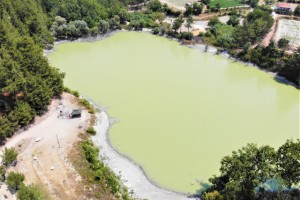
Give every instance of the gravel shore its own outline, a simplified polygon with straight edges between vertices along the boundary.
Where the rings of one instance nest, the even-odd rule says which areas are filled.
[[[182,194],[170,191],[160,188],[150,181],[145,174],[142,168],[133,162],[128,158],[122,155],[113,148],[109,142],[108,133],[110,125],[110,121],[109,117],[105,111],[101,111],[101,112],[97,114],[97,121],[94,128],[97,132],[97,135],[92,137],[94,144],[99,147],[100,151],[100,159],[104,157],[106,163],[111,170],[120,176],[123,183],[129,190],[129,191],[133,191],[133,197],[140,199],[157,200],[196,200],[195,198]]]

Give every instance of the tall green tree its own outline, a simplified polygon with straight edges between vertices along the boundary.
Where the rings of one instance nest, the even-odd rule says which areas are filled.
[[[194,2],[192,8],[193,6],[193,11],[191,12],[195,15],[197,15],[201,14],[203,9],[203,5],[202,4],[198,2]]]
[[[236,43],[237,47],[243,47],[247,42],[251,42],[251,44],[253,44],[264,37],[269,31],[272,26],[274,22],[274,20],[270,14],[269,10],[264,10],[260,8],[255,8],[254,11],[248,14],[242,26],[237,26],[234,31],[233,34],[234,39]]]
[[[185,26],[188,28],[188,33],[189,31],[189,30],[192,26],[193,22],[193,19],[191,15],[189,16],[188,17],[186,20]]]
[[[181,26],[182,26],[183,22],[183,16],[181,15],[177,18],[176,18],[172,25],[172,28],[176,33]]]
[[[278,172],[284,181],[287,186],[290,187],[294,184],[299,184],[300,182],[300,141],[299,139],[295,141],[291,140],[287,140],[285,144],[284,144],[278,149],[277,154],[277,162]]]
[[[276,153],[274,149],[269,146],[258,147],[254,144],[249,144],[245,147],[244,147],[237,151],[233,151],[231,156],[226,156],[222,159],[221,163],[220,172],[221,172],[220,176],[215,176],[209,180],[213,185],[212,190],[216,190],[220,192],[226,199],[239,200],[247,200],[255,198],[255,189],[264,183],[269,179],[272,178],[276,171],[275,168],[275,161]]]

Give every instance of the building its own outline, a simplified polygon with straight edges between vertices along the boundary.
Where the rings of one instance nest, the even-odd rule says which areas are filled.
[[[277,3],[276,7],[276,11],[283,12],[292,12],[293,10],[293,6],[291,4],[284,2],[281,2]]]

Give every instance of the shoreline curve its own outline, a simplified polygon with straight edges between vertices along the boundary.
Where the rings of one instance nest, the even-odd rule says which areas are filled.
[[[142,167],[133,161],[127,156],[123,155],[112,146],[108,137],[110,125],[111,125],[109,116],[106,111],[102,110],[96,113],[96,123],[94,127],[97,133],[96,135],[91,137],[94,144],[98,147],[100,151],[99,155],[99,159],[104,159],[104,163],[117,175],[120,176],[121,181],[123,185],[127,187],[129,191],[133,191],[132,197],[140,199],[157,200],[200,200],[200,198],[193,195],[185,194],[165,189],[160,187],[147,176]],[[94,106],[99,109],[99,107],[92,101],[88,98],[84,97]]]

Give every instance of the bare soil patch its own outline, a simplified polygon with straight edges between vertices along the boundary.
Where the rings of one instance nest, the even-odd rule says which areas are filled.
[[[8,140],[2,150],[6,147],[13,147],[17,149],[19,153],[17,165],[9,169],[25,174],[25,182],[28,184],[35,184],[47,191],[49,199],[84,199],[84,197],[77,193],[76,190],[81,187],[81,178],[71,163],[68,154],[73,151],[74,144],[78,141],[78,134],[85,131],[90,122],[90,114],[85,110],[83,110],[81,118],[69,119],[68,114],[74,109],[80,107],[76,98],[70,94],[64,93],[61,99],[57,99],[53,100],[47,113],[41,117],[38,117],[35,122],[29,129],[18,134]],[[59,115],[62,111],[62,116]]]

